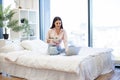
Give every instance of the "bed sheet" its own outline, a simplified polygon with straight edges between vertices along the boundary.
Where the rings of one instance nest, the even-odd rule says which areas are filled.
[[[111,72],[113,69],[113,65],[111,59],[111,54],[108,50],[107,52],[98,54],[96,55],[91,55],[88,57],[83,61],[81,63],[79,66],[80,70],[79,68],[79,74],[72,73],[61,71],[54,70],[44,69],[39,69],[28,67],[23,66],[19,65],[6,61],[5,62],[3,55],[1,59],[1,55],[0,57],[0,72],[6,72],[11,75],[19,77],[25,78],[29,80],[93,80],[99,76],[99,75]],[[83,55],[82,53],[81,55]]]

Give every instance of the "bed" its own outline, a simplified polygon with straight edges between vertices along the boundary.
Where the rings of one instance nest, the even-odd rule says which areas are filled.
[[[42,41],[42,47],[36,48],[34,48],[40,46],[35,44],[40,42],[41,45],[41,41],[40,40],[38,41],[29,41],[24,43],[24,49],[20,49],[18,52],[18,49],[15,51],[4,52],[0,53],[0,72],[5,72],[13,76],[24,78],[28,80],[92,80],[96,79],[99,75],[105,74],[111,72],[114,68],[113,69],[113,64],[111,60],[111,55],[112,49],[93,48],[87,47],[81,47],[78,55],[66,56],[63,54],[51,56],[46,54],[44,52],[47,46]],[[23,48],[23,45],[22,46]]]

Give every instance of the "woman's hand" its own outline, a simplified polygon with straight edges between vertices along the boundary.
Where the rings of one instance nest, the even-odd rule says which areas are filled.
[[[57,45],[55,46],[59,46],[59,44],[60,44],[62,40],[58,39],[60,40],[57,39],[52,41]]]
[[[55,39],[47,39],[47,43],[51,44],[52,45],[56,45],[57,47],[58,43],[55,43],[57,42],[53,40]]]
[[[49,39],[47,39],[47,43],[50,43],[52,41]]]

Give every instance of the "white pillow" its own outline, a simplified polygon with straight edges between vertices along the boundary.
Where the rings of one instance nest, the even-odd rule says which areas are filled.
[[[42,54],[42,53],[45,54],[47,53],[48,44],[41,40],[25,40],[21,42],[21,46],[25,49],[36,52]]]
[[[21,43],[11,43],[11,44],[3,46],[4,47],[0,48],[0,53],[6,53],[14,51],[18,51],[23,50],[25,49],[19,44]]]

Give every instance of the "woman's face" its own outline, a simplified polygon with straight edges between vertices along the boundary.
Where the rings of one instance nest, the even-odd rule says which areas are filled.
[[[61,25],[61,21],[59,20],[58,20],[53,24],[55,24],[55,28],[58,29],[60,29]]]

